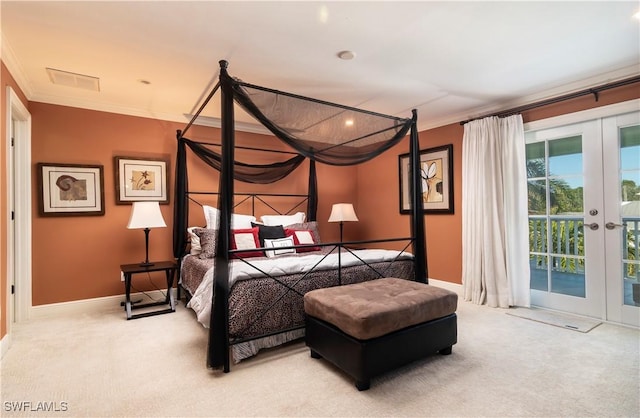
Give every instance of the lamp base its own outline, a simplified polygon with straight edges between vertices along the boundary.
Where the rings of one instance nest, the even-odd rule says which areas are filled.
[[[155,265],[155,263],[146,261],[144,262],[142,262],[138,265],[142,267],[147,267]]]

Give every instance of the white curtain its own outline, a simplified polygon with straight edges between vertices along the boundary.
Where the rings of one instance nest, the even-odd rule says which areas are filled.
[[[464,127],[462,178],[463,185],[462,196],[462,249],[463,256],[462,275],[464,299],[477,304],[486,304],[491,307],[530,306],[528,236],[527,184],[523,122],[520,114],[505,118],[490,117],[466,123]]]

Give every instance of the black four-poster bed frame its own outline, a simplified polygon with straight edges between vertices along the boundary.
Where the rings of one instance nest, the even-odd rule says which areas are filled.
[[[179,260],[185,253],[187,244],[185,233],[187,227],[188,203],[186,160],[186,147],[197,148],[198,144],[184,136],[216,92],[221,91],[221,154],[208,152],[198,154],[206,163],[219,170],[218,208],[220,212],[219,229],[228,233],[217,233],[217,252],[215,257],[214,286],[208,343],[207,366],[228,372],[230,368],[229,351],[230,345],[228,320],[229,262],[233,255],[231,247],[231,219],[234,206],[234,178],[255,183],[270,183],[287,175],[307,157],[310,161],[309,190],[307,205],[307,219],[315,222],[318,202],[315,169],[315,161],[336,165],[351,165],[366,161],[395,145],[410,132],[410,219],[412,252],[414,256],[415,281],[427,283],[426,242],[425,237],[419,145],[417,130],[417,112],[413,109],[411,118],[403,119],[248,84],[230,77],[227,71],[228,62],[221,60],[219,80],[185,128],[176,132],[178,140],[174,210],[174,256]],[[299,155],[284,162],[270,165],[250,165],[235,161],[234,101],[240,105],[275,135],[297,151]],[[343,138],[337,143],[335,138],[343,136],[344,132],[319,135],[317,130],[334,120],[336,115],[348,113],[360,119],[360,129],[367,125],[371,131],[359,131],[356,137]],[[311,138],[301,139],[307,131],[300,135],[296,123],[282,119],[281,105],[288,100],[284,107],[298,111],[307,108],[314,118],[309,130]],[[359,243],[381,242],[384,240],[374,240]],[[328,131],[336,127],[328,124]]]

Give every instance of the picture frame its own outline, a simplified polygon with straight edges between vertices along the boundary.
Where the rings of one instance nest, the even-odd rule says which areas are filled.
[[[116,204],[129,204],[136,201],[157,201],[161,204],[169,204],[169,194],[167,171],[168,173],[168,160],[147,158],[144,159],[132,157],[114,156],[116,180],[115,178],[116,196]]]
[[[420,158],[423,193],[423,207],[424,213],[439,214],[454,214],[453,163],[453,144],[426,149],[420,151]],[[409,153],[399,155],[399,179],[400,183],[399,204],[401,214],[409,214],[411,210],[410,197],[410,188]]]
[[[37,176],[39,192],[39,216],[101,216],[105,215],[103,165],[66,164],[62,163],[37,163]]]

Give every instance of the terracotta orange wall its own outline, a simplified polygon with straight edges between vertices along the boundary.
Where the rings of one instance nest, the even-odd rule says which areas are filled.
[[[446,144],[453,144],[454,164],[454,214],[425,215],[428,271],[430,278],[461,284],[462,262],[462,229],[461,225],[462,167],[462,140],[464,128],[457,123],[424,131],[419,133],[420,148],[424,149]],[[399,207],[398,155],[408,152],[408,138],[405,141],[386,153],[367,163],[359,166],[356,211],[361,222],[356,223],[361,239],[374,239],[391,236],[402,237],[409,235],[409,215],[400,215]],[[597,103],[591,95],[522,113],[524,123],[630,100],[640,98],[640,86],[635,84],[602,92]],[[351,229],[351,224],[345,226]]]
[[[0,149],[0,183],[3,191],[0,195],[0,237],[0,256],[2,261],[0,267],[0,339],[6,336],[8,315],[6,300],[7,300],[7,265],[5,261],[7,258],[7,226],[8,212],[7,214],[8,197],[5,191],[8,187],[7,182],[7,137],[6,133],[7,125],[6,117],[7,93],[7,87],[10,86],[18,96],[22,103],[28,108],[28,102],[24,94],[16,82],[3,63],[0,60],[0,86],[1,90],[0,95],[0,136],[2,137]]]
[[[176,145],[175,130],[185,128],[183,124],[40,103],[31,103],[30,110],[33,118],[32,141],[32,161],[34,166],[33,203],[33,306],[38,305],[123,294],[123,285],[120,279],[120,264],[136,263],[144,259],[144,234],[139,230],[126,230],[131,205],[116,205],[114,157],[164,158],[170,161],[169,175],[170,195],[173,189]],[[39,217],[37,208],[38,196],[35,166],[38,162],[104,165],[105,216]],[[355,194],[355,168],[340,169],[319,165],[318,170],[320,192],[319,219],[328,219],[331,203]],[[149,256],[153,260],[172,259],[173,195],[169,205],[160,205],[168,227],[151,230]],[[308,165],[298,168],[302,174],[288,178],[276,186],[261,186],[236,183],[236,191],[306,193]],[[210,190],[218,184],[218,176],[190,153],[189,181],[196,190]],[[273,137],[237,132],[236,143],[244,145],[277,148],[279,143]],[[219,129],[194,126],[186,134],[190,139],[211,141],[219,137]],[[255,163],[264,162],[253,152],[238,150],[235,159]],[[203,224],[200,207],[191,208],[193,225]],[[330,239],[333,231],[321,222],[320,232]],[[162,285],[162,274],[153,280]]]
[[[173,190],[175,159],[175,133],[183,124],[32,102],[28,107],[32,115],[33,213],[33,305],[37,305],[122,294],[123,286],[120,280],[119,264],[138,262],[144,258],[144,240],[142,231],[126,229],[130,205],[115,205],[114,156],[163,157],[170,160],[169,185]],[[323,241],[335,241],[339,238],[338,225],[326,223],[333,202],[354,202],[361,222],[345,225],[345,239],[350,240],[408,235],[409,217],[398,212],[398,155],[408,151],[406,140],[389,152],[364,165],[353,167],[330,167],[318,163],[320,198],[318,218]],[[105,216],[43,218],[38,216],[35,166],[37,162],[100,164],[104,166]],[[461,147],[463,128],[458,123],[419,133],[421,149],[450,143],[454,144],[454,161],[455,215],[428,215],[426,219],[429,277],[459,283],[461,272]],[[161,206],[168,227],[151,231],[150,259],[171,259],[173,196],[170,204]],[[599,103],[587,99],[564,104],[553,111],[555,115],[639,97],[636,87],[602,93]],[[217,178],[201,163],[192,160],[189,174],[191,183],[217,186]],[[301,174],[286,180],[284,186],[290,193],[306,193],[308,165],[303,164]],[[272,137],[253,134],[237,133],[238,144],[263,146],[274,143]],[[193,126],[187,136],[195,140],[216,138],[219,131],[214,128]],[[282,191],[283,185],[260,187],[238,183],[235,191]],[[526,121],[553,116],[546,109],[524,115]],[[238,151],[236,158],[250,162],[259,161],[255,155]],[[6,230],[2,235],[6,243]],[[3,291],[6,287],[5,271]]]
[[[371,161],[360,166],[358,176],[357,214],[360,220],[358,227],[362,232],[363,239],[377,239],[387,237],[406,237],[410,235],[410,215],[399,214],[399,155],[409,152],[408,138],[394,148]],[[461,275],[461,176],[460,167],[462,156],[462,144],[463,126],[454,124],[419,133],[420,150],[453,143],[454,193],[454,214],[425,215],[428,274],[430,278],[459,283]]]

